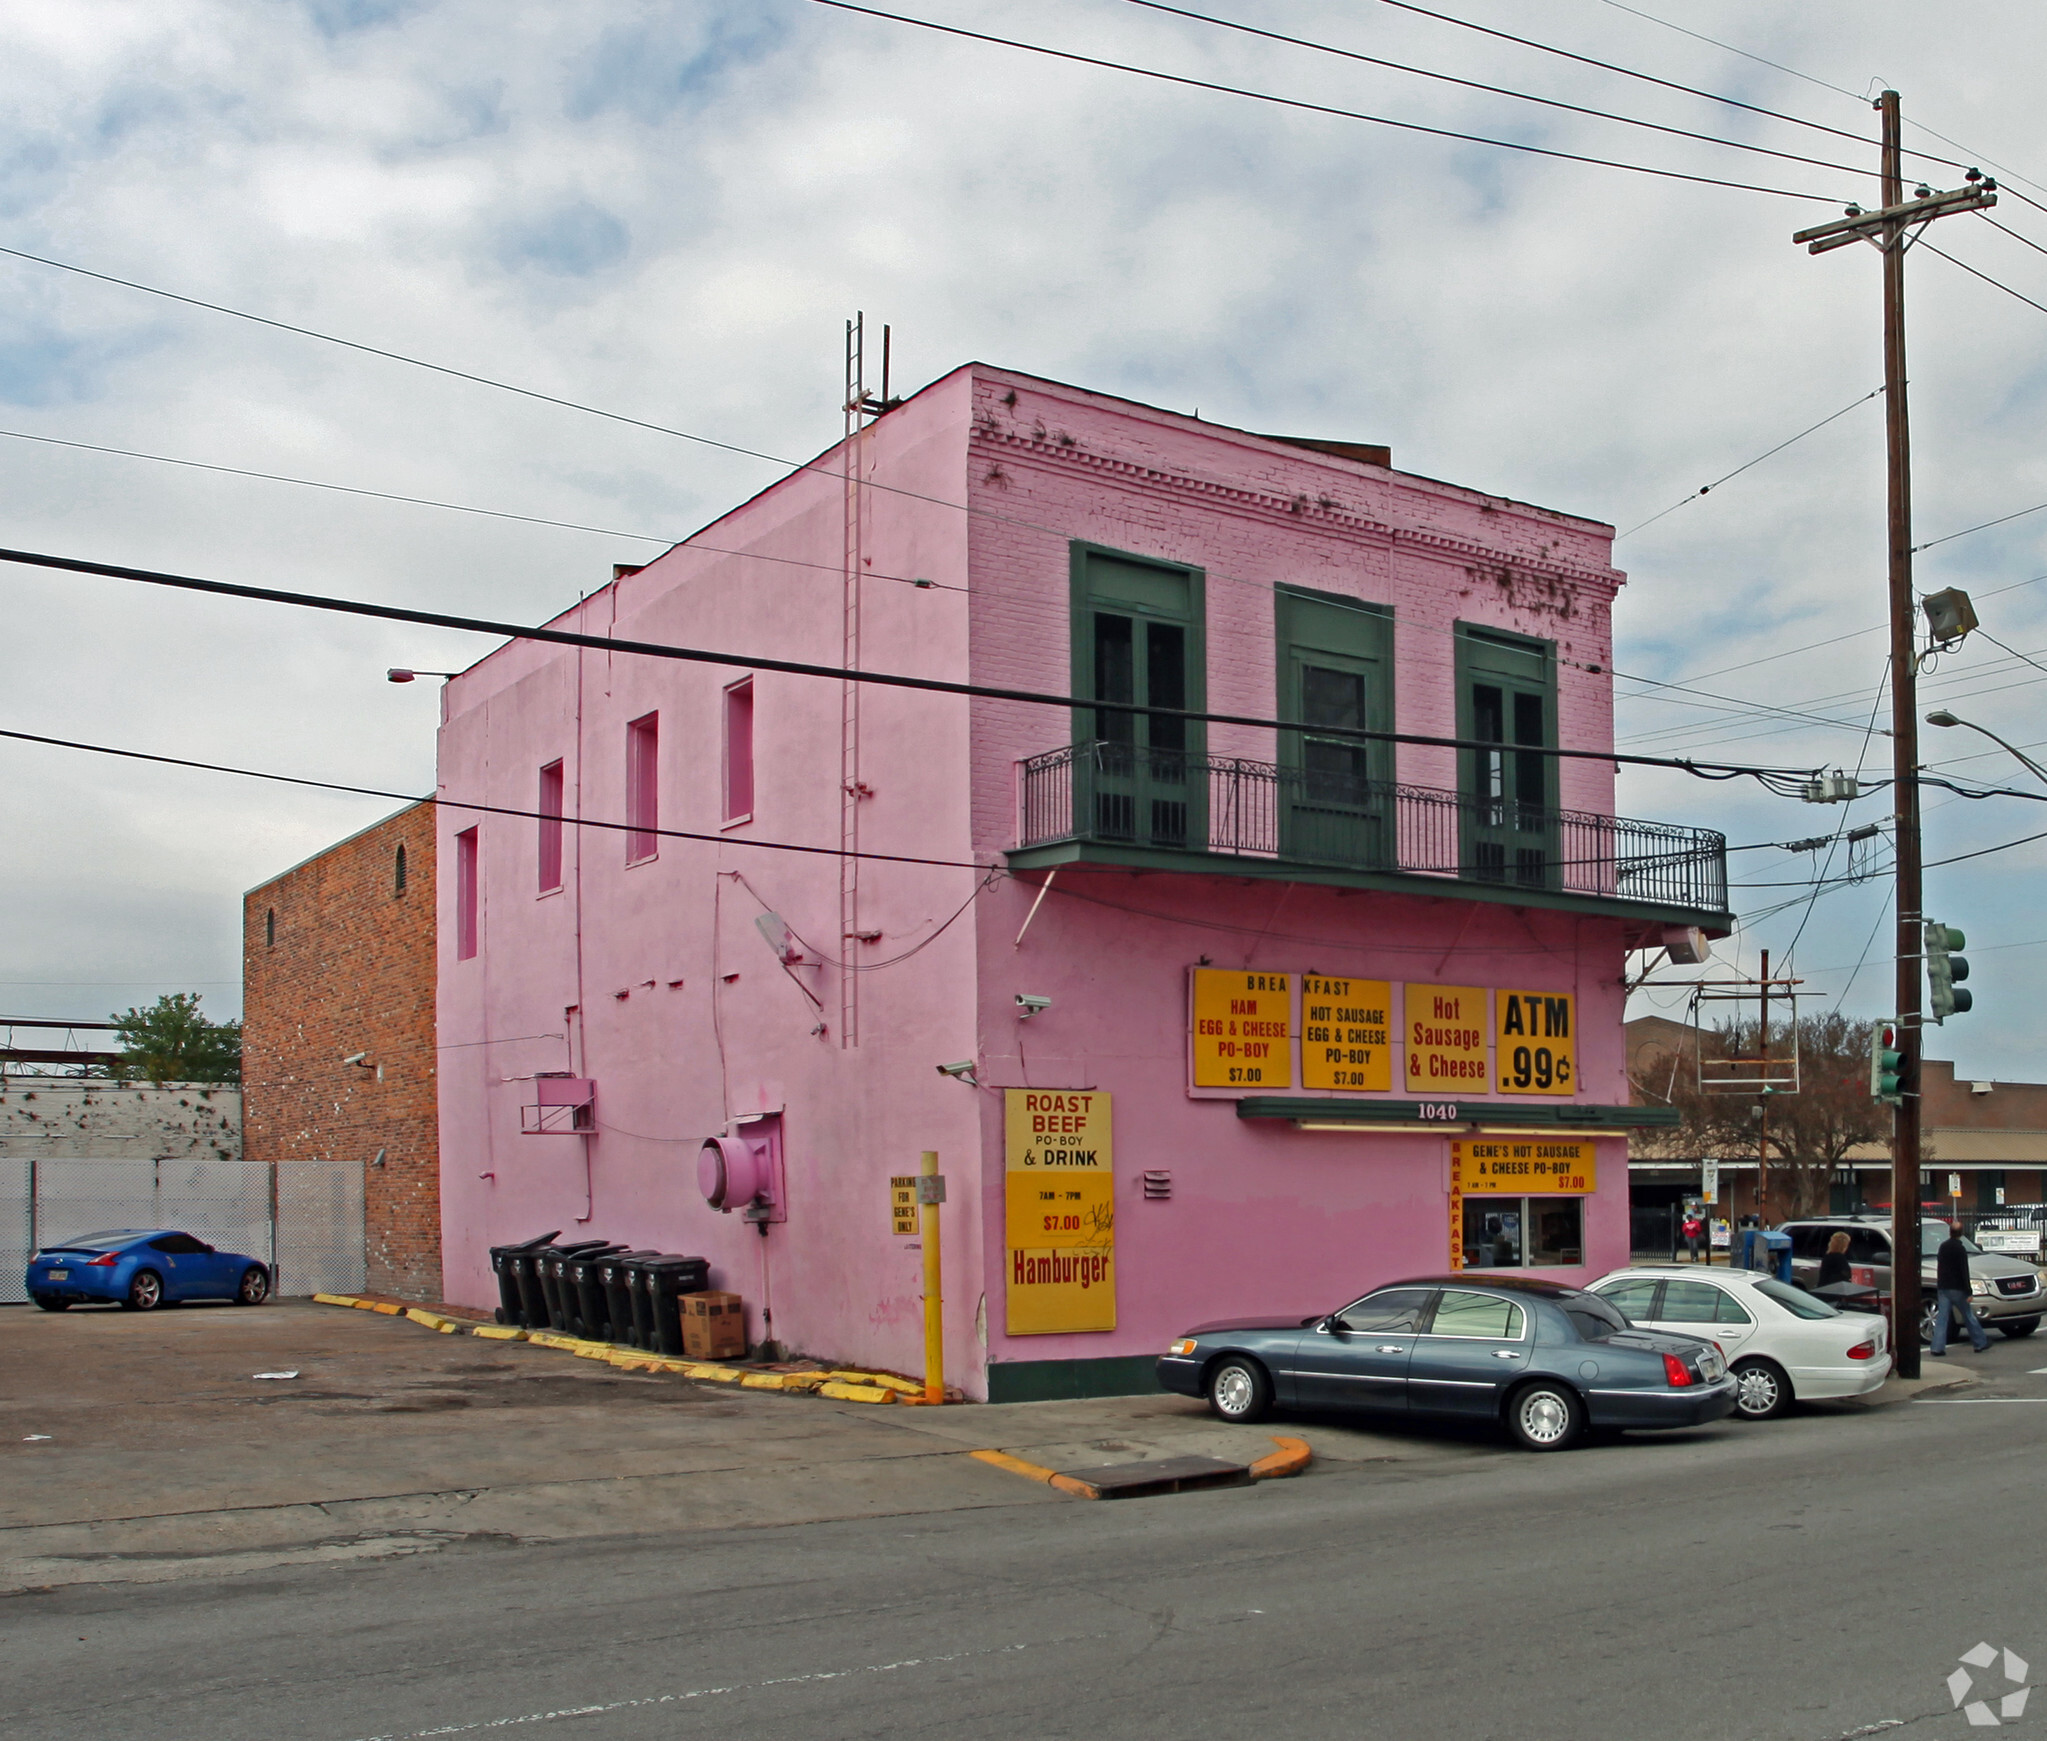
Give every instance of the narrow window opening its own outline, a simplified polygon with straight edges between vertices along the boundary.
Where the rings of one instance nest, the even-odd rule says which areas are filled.
[[[456,959],[463,960],[474,958],[478,952],[479,887],[478,830],[473,827],[456,834]]]
[[[638,863],[655,857],[657,852],[658,808],[658,714],[650,714],[629,723],[627,750],[627,863]]]
[[[407,879],[407,856],[406,847],[401,844],[396,849],[394,859],[393,888],[394,898],[405,894]]]
[[[751,678],[728,686],[724,692],[724,813],[727,824],[749,819],[754,809],[754,698]]]
[[[540,769],[538,782],[537,883],[539,892],[546,893],[561,889],[563,880],[563,840],[562,823],[564,792],[563,762],[556,760]]]
[[[266,938],[266,947],[274,947],[276,939],[276,915],[274,909],[267,909],[265,926]]]

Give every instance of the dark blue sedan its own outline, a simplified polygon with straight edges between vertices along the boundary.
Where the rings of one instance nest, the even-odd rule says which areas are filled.
[[[47,1311],[62,1311],[75,1304],[117,1304],[125,1309],[147,1311],[164,1304],[195,1300],[231,1300],[244,1305],[261,1305],[270,1295],[273,1280],[268,1265],[250,1255],[222,1251],[181,1230],[126,1230],[101,1231],[43,1246],[30,1260],[25,1287],[36,1305]]]
[[[1735,1406],[1735,1387],[1717,1347],[1699,1337],[1637,1330],[1610,1304],[1589,1292],[1538,1279],[1457,1275],[1404,1281],[1376,1290],[1336,1312],[1303,1320],[1244,1320],[1202,1325],[1172,1344],[1156,1368],[1162,1389],[1208,1400],[1213,1413],[1230,1422],[1253,1422],[1273,1406],[1499,1421],[1530,1450],[1561,1450],[1574,1443],[1587,1427],[1661,1429],[1695,1426],[1727,1416]]]

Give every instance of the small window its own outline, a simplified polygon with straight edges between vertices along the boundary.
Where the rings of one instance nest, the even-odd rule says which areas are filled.
[[[276,916],[274,908],[266,910],[265,932],[266,940],[266,947],[274,947],[276,939]]]
[[[537,885],[539,892],[546,893],[561,889],[563,881],[563,843],[562,824],[564,793],[563,762],[557,760],[539,769],[537,809]]]
[[[407,882],[407,848],[401,844],[396,849],[394,857],[393,887],[394,897],[404,896]]]
[[[724,749],[723,753],[724,817],[728,824],[750,819],[754,806],[754,705],[753,684],[750,678],[727,687],[724,692]]]
[[[1594,1289],[1597,1295],[1619,1311],[1632,1323],[1650,1322],[1656,1318],[1656,1295],[1661,1280],[1651,1277],[1633,1277]]]
[[[1442,1295],[1429,1330],[1433,1335],[1509,1340],[1519,1340],[1522,1328],[1522,1313],[1520,1307],[1497,1297],[1449,1289]]]
[[[1673,1279],[1666,1281],[1659,1321],[1667,1323],[1709,1324],[1717,1321],[1722,1290],[1707,1283]]]
[[[173,1233],[151,1242],[151,1248],[163,1254],[173,1256],[206,1254],[212,1249],[192,1236],[180,1233]]]
[[[463,960],[474,958],[478,952],[479,904],[478,830],[473,827],[457,834],[455,838],[456,852],[456,959]]]
[[[1344,1330],[1355,1332],[1414,1331],[1432,1295],[1432,1289],[1388,1289],[1367,1297],[1345,1308],[1337,1317]]]
[[[1625,1331],[1631,1327],[1628,1321],[1596,1294],[1576,1297],[1563,1307],[1567,1317],[1582,1339],[1589,1342],[1605,1342],[1616,1333]]]
[[[1753,1319],[1748,1310],[1730,1289],[1721,1289],[1714,1322],[1721,1324],[1744,1325],[1752,1323]]]
[[[627,789],[627,861],[630,865],[656,857],[658,836],[658,714],[648,714],[628,724],[626,779]]]

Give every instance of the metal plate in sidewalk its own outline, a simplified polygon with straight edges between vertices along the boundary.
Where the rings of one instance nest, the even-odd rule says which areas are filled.
[[[1107,1466],[1060,1471],[1069,1479],[1095,1489],[1095,1496],[1104,1499],[1148,1496],[1250,1484],[1248,1466],[1202,1456],[1180,1456]]]

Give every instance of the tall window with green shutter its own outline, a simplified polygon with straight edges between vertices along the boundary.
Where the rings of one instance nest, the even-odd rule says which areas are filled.
[[[1464,874],[1480,879],[1543,888],[1557,885],[1556,758],[1536,752],[1557,746],[1555,643],[1498,630],[1460,623],[1455,627],[1459,736],[1481,746],[1460,751],[1462,799],[1461,852]]]
[[[1146,560],[1084,544],[1072,547],[1072,694],[1098,700],[1198,711],[1205,706],[1203,576],[1198,569]],[[1075,711],[1073,782],[1075,831],[1097,839],[1181,850],[1207,849],[1205,738],[1198,722],[1084,707]]]
[[[1391,745],[1341,735],[1340,728],[1392,730],[1392,617],[1389,609],[1336,595],[1283,584],[1274,593],[1279,715],[1311,729],[1280,734],[1279,841],[1281,857],[1310,862],[1366,867],[1391,863]]]

